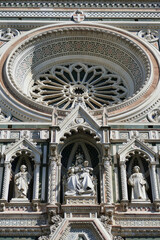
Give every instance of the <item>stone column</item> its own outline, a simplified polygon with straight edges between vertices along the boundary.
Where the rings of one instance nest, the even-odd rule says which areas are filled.
[[[8,198],[9,187],[11,175],[11,164],[9,163],[4,163],[5,167],[4,177],[3,186],[2,195],[2,199],[6,200],[7,202]]]
[[[121,178],[121,182],[122,196],[122,201],[128,201],[128,195],[127,182],[126,171],[126,167],[125,162],[120,162],[120,166]]]
[[[57,202],[60,202],[60,198],[61,184],[61,165],[62,167],[61,161],[61,157],[63,156],[59,155],[58,154],[57,162],[57,166],[58,172],[57,176],[56,183],[58,187],[57,188],[57,193],[56,194],[57,198]]]
[[[111,178],[112,180],[111,167],[111,159],[109,157],[105,157],[107,158],[104,158],[104,162],[105,176],[105,180],[106,192],[106,196],[107,204],[111,204],[112,200],[112,183]]]
[[[40,163],[35,163],[34,170],[34,178],[33,193],[33,199],[36,200],[34,199],[39,199],[39,182],[40,168]]]
[[[98,185],[100,185],[100,189],[101,203],[105,203],[105,197],[104,188],[105,184],[104,173],[103,164],[101,163],[99,163],[99,167],[100,179],[100,184]],[[98,186],[96,186],[96,191],[99,191],[98,190]],[[98,192],[97,192],[97,196],[98,194]]]
[[[48,202],[51,204],[53,204],[57,202],[56,196],[57,188],[56,180],[57,176],[56,178],[57,174],[57,158],[55,156],[51,156],[50,159],[49,174],[49,185],[48,192],[49,190],[48,195]]]
[[[152,181],[151,183],[152,189],[153,201],[158,200],[160,200],[159,195],[157,180],[156,173],[156,166],[155,162],[151,163],[153,162],[150,163],[151,177]]]

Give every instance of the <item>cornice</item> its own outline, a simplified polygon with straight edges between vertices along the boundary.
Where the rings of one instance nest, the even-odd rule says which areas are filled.
[[[132,2],[130,1],[123,1],[125,0],[117,1],[103,1],[105,0],[97,1],[98,0],[94,1],[93,0],[85,1],[84,0],[78,1],[77,0],[71,1],[63,0],[59,1],[57,0],[52,2],[48,0],[43,1],[41,0],[27,1],[21,0],[23,1],[17,0],[18,1],[14,0],[11,1],[7,0],[5,1],[1,1],[0,6],[1,7],[16,8],[14,7],[21,8],[30,8],[34,7],[39,8],[45,7],[46,8],[72,8],[117,8],[156,8],[160,7],[160,5],[159,1],[138,1],[136,0]]]

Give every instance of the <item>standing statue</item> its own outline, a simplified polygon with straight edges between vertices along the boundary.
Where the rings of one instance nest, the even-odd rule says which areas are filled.
[[[141,200],[145,201],[146,199],[148,202],[149,197],[148,199],[147,191],[149,187],[147,182],[143,174],[141,173],[140,172],[140,168],[139,166],[135,166],[133,169],[133,173],[128,180],[128,184],[130,185],[132,189],[131,196],[131,200]]]
[[[83,155],[79,153],[79,154],[76,155],[76,162],[74,166],[70,167],[68,171],[67,184],[67,190],[65,193],[66,196],[72,196],[83,195],[85,194],[90,196],[95,194],[94,186],[93,181],[93,175],[92,177],[93,168],[89,167],[88,166],[88,161],[84,161],[83,156]]]
[[[15,198],[27,198],[28,188],[29,185],[32,177],[31,176],[26,170],[28,168],[24,165],[21,165],[20,170],[20,172],[16,174],[14,179],[15,185]]]

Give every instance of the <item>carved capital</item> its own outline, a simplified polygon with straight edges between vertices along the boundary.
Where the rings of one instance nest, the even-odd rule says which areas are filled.
[[[57,145],[55,144],[50,144],[50,156],[54,156],[53,157],[57,156]]]
[[[112,165],[112,160],[111,156],[106,156],[108,157],[104,157],[103,160],[105,171],[107,168],[107,167]]]

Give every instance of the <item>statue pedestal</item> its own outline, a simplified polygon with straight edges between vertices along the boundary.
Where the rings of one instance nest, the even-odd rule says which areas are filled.
[[[147,203],[151,203],[152,202],[148,199],[146,200],[138,199],[134,199],[130,201],[132,202],[130,203],[140,204],[138,203],[143,203],[143,204]]]
[[[64,212],[64,217],[67,218],[97,218],[98,215],[100,211],[100,207],[97,203],[97,197],[95,196],[66,196],[65,199],[65,203],[66,204],[62,205],[62,209]]]
[[[22,204],[26,203],[30,203],[31,202],[27,199],[29,198],[12,198],[10,202],[11,203],[24,203]]]
[[[91,205],[92,204],[96,204],[97,202],[96,196],[89,196],[83,195],[85,196],[65,196],[65,203],[68,204],[73,204],[77,205],[78,203],[78,205],[83,204],[81,205],[87,204]]]

